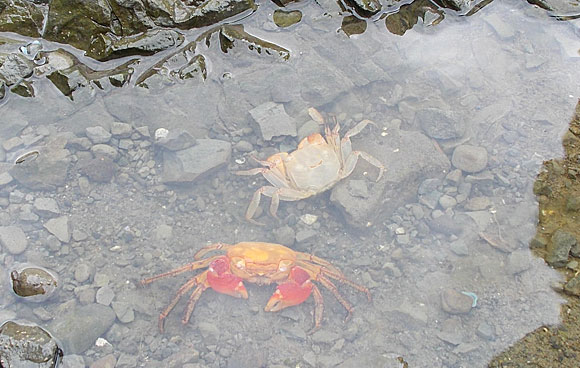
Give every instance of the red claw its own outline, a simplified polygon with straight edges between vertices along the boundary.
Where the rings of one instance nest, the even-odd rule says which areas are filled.
[[[303,268],[296,266],[291,269],[290,274],[287,281],[278,285],[277,289],[271,297],[264,310],[274,312],[279,311],[287,307],[294,306],[303,303],[310,296],[313,286],[310,280],[310,276]]]
[[[210,265],[207,274],[207,281],[211,288],[217,292],[232,296],[234,297],[247,299],[248,295],[247,291],[243,283],[241,278],[234,275],[230,272],[230,267],[228,258],[224,256],[216,259]]]

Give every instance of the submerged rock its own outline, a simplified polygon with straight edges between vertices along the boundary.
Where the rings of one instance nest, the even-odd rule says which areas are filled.
[[[195,145],[186,149],[175,151],[165,150],[163,154],[163,181],[166,183],[182,183],[194,181],[199,177],[207,174],[226,164],[229,160],[231,155],[231,145],[229,142],[212,139],[197,139]]]
[[[349,36],[359,34],[361,34],[365,32],[367,28],[367,22],[364,20],[351,15],[343,17],[341,28],[345,34]]]
[[[23,185],[34,190],[53,190],[58,187],[63,185],[66,181],[71,160],[69,151],[62,148],[66,142],[62,142],[62,144],[52,144],[37,150],[39,153],[36,159],[32,160],[26,160],[23,162],[15,164],[9,172],[11,176]]]
[[[30,368],[53,368],[58,366],[63,356],[63,352],[51,335],[39,326],[19,323],[11,321],[6,321],[0,328],[0,367],[7,367]]]
[[[56,275],[50,271],[40,267],[32,266],[26,266],[22,268],[13,271],[10,274],[13,291],[19,296],[24,298],[28,301],[41,302],[51,297],[57,289],[58,283]]]
[[[278,9],[274,11],[273,18],[274,23],[279,27],[283,28],[288,27],[297,23],[301,21],[302,17],[302,12],[298,10],[288,11]]]
[[[23,253],[26,249],[28,245],[28,240],[25,233],[20,227],[11,225],[12,226],[0,226],[0,244],[8,253],[13,254],[19,254]]]
[[[271,140],[273,137],[284,136],[296,136],[297,134],[295,121],[285,112],[284,105],[271,102],[266,102],[249,111],[251,115],[260,127],[263,139],[267,141]]]

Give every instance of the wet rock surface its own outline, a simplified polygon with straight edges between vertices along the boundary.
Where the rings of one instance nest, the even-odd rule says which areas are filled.
[[[21,297],[26,298],[27,301],[41,302],[46,300],[54,294],[59,284],[56,275],[52,272],[46,269],[30,266],[21,268],[10,271],[10,276],[14,293]]]
[[[23,324],[11,321],[7,321],[0,326],[0,364],[3,367],[15,367],[30,368],[34,367],[47,368],[57,367],[63,356],[63,352],[49,333],[40,327],[29,324]]]

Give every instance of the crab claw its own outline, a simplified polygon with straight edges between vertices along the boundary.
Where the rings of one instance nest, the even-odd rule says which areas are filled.
[[[217,292],[229,295],[234,297],[247,299],[248,295],[247,291],[240,277],[233,275],[230,271],[230,267],[228,258],[224,256],[217,259],[210,263],[207,274],[207,281],[210,287]]]
[[[269,300],[265,308],[265,311],[276,312],[288,307],[300,304],[306,300],[307,300],[311,293],[313,286],[310,280],[309,274],[303,269],[299,267],[294,267],[291,270],[287,281],[278,285],[276,290]]]

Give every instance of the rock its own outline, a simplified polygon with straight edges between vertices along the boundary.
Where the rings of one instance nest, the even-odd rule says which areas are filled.
[[[288,226],[283,226],[274,230],[274,235],[277,243],[287,246],[291,246],[294,244],[295,240],[295,233],[294,229]]]
[[[227,360],[227,368],[246,368],[265,367],[269,366],[268,361],[268,350],[257,347],[250,345],[244,345],[242,344],[240,348],[235,351]]]
[[[357,149],[358,145],[365,146],[365,151],[377,158],[387,169],[382,180],[378,182],[371,181],[369,177],[361,177],[357,170],[346,180],[339,182],[332,190],[330,199],[340,210],[349,224],[356,227],[363,228],[375,222],[376,218],[389,218],[394,210],[414,200],[417,192],[419,179],[426,178],[442,177],[448,170],[450,165],[446,156],[435,147],[429,138],[419,132],[413,131],[403,131],[395,127],[388,128],[389,134],[381,139],[381,144],[377,144],[372,140],[358,144],[354,137],[353,148]],[[353,195],[350,180],[359,180],[363,178],[368,188],[368,198]],[[371,177],[377,173],[376,168],[369,168]],[[358,165],[369,167],[360,158]]]
[[[96,157],[107,157],[115,162],[120,154],[116,148],[106,144],[97,144],[93,146],[92,145],[91,150]]]
[[[39,153],[36,159],[23,161],[14,165],[10,170],[10,175],[23,185],[34,190],[44,190],[53,191],[58,187],[64,185],[68,174],[68,170],[70,163],[69,151],[62,148],[66,142],[60,142],[38,149]]]
[[[465,202],[464,207],[467,211],[479,211],[484,210],[491,206],[492,204],[488,197],[475,197],[471,198]]]
[[[329,344],[335,341],[341,337],[337,334],[328,330],[323,330],[321,329],[312,334],[311,338],[314,343],[322,343]]]
[[[477,336],[481,337],[481,338],[492,341],[495,340],[495,334],[496,336],[495,328],[491,325],[484,321],[479,324],[476,331]]]
[[[14,179],[9,173],[10,172],[4,172],[0,173],[0,188],[1,188],[11,183]]]
[[[404,300],[393,312],[393,318],[394,318],[402,323],[407,326],[414,329],[421,329],[425,327],[429,319],[426,310],[424,306],[416,304],[412,304]]]
[[[51,329],[56,337],[63,343],[63,348],[67,353],[80,354],[93,346],[98,337],[102,336],[112,325],[115,319],[115,314],[111,308],[98,304],[91,304],[83,306],[76,307],[72,310],[65,313],[60,313],[55,316],[55,319],[51,325]]]
[[[162,137],[158,138],[155,143],[160,146],[168,150],[173,151],[177,151],[186,149],[191,147],[195,145],[196,141],[194,137],[187,131],[182,129],[174,129],[176,130],[167,131],[167,134],[163,134]]]
[[[2,147],[5,151],[9,152],[23,145],[23,140],[19,137],[13,137],[11,138],[6,140],[2,143]]]
[[[296,241],[297,243],[301,243],[313,238],[317,235],[316,231],[312,229],[307,229],[303,230],[299,230],[296,234]]]
[[[453,166],[465,172],[472,173],[476,173],[486,169],[488,158],[487,150],[483,147],[466,145],[462,145],[455,148],[452,157],[452,161]]]
[[[568,256],[572,247],[576,244],[576,239],[572,234],[561,229],[557,229],[553,234],[549,243],[547,247],[547,253],[545,259],[548,264],[554,267],[561,267],[565,266],[568,260]]]
[[[87,55],[96,59],[103,61],[131,55],[152,55],[160,51],[166,50],[173,47],[177,47],[183,43],[184,37],[181,33],[168,29],[153,29],[134,35],[119,37],[110,33],[104,34],[100,34],[93,39],[87,51]]]
[[[204,341],[208,344],[214,344],[218,342],[220,335],[220,331],[215,324],[210,322],[200,321],[198,324],[198,328],[201,335]]]
[[[347,2],[351,4],[354,8],[357,13],[358,14],[364,17],[370,17],[375,14],[379,12],[382,8],[381,3],[377,0],[348,0]]]
[[[58,204],[55,199],[51,198],[45,198],[39,197],[34,200],[34,211],[39,215],[45,218],[49,218],[57,216],[61,214],[60,208],[59,208]]]
[[[166,183],[180,183],[191,182],[202,176],[207,175],[228,163],[231,155],[231,145],[229,142],[212,139],[198,139],[195,146],[174,152],[168,151],[163,152],[163,181]]]
[[[75,267],[74,274],[74,279],[79,283],[83,283],[87,281],[90,277],[93,272],[93,269],[89,264],[85,263],[80,263]]]
[[[2,0],[0,3],[0,9],[3,9],[0,13],[0,32],[14,32],[25,36],[34,37],[39,37],[43,26],[44,17],[42,8],[37,6],[31,2],[23,0]]]
[[[365,32],[367,28],[367,24],[366,20],[357,17],[352,15],[348,15],[343,18],[341,26],[342,31],[348,36],[361,34]]]
[[[103,305],[108,306],[110,305],[115,296],[115,294],[111,287],[107,286],[106,286],[99,288],[96,293],[96,302]]]
[[[469,296],[452,289],[445,289],[441,294],[441,305],[443,310],[448,313],[453,314],[466,314],[470,312],[472,308],[473,302],[473,298]]]
[[[123,138],[129,138],[131,135],[133,130],[131,125],[126,123],[120,122],[115,122],[111,124],[111,134],[116,137]]]
[[[13,291],[19,296],[24,298],[28,301],[37,302],[42,302],[50,298],[56,292],[58,285],[58,280],[56,275],[52,272],[43,268],[32,266],[25,266],[25,267],[11,271],[10,275]]]
[[[108,143],[112,135],[108,130],[101,126],[96,126],[92,127],[87,127],[85,131],[86,134],[93,144],[101,144]]]
[[[158,241],[166,241],[171,239],[172,237],[172,233],[173,229],[170,225],[164,224],[160,224],[162,225],[157,226],[155,230],[155,239]]]
[[[26,249],[28,245],[28,241],[26,235],[20,227],[14,226],[0,226],[0,243],[5,250],[9,253],[15,255],[23,253]]]
[[[86,368],[85,362],[82,356],[74,354],[68,354],[63,357],[62,364],[62,368]]]
[[[463,342],[464,338],[462,331],[465,330],[460,320],[455,318],[451,318],[446,320],[442,323],[442,330],[437,333],[437,337],[442,340],[452,345],[458,345]]]
[[[116,315],[118,320],[122,323],[129,323],[133,321],[135,316],[134,315],[134,311],[130,304],[125,302],[121,302],[115,301],[116,302],[112,302],[112,307]]]
[[[116,357],[112,354],[109,354],[93,362],[89,367],[90,368],[115,368],[117,361]]]
[[[450,247],[451,251],[457,255],[461,256],[465,256],[469,255],[469,249],[467,245],[465,244],[465,240],[461,238],[451,243]]]
[[[447,195],[442,195],[439,199],[439,204],[443,209],[454,208],[457,203],[456,199],[454,197]]]
[[[577,275],[571,279],[565,284],[564,289],[565,292],[571,295],[574,295],[580,297],[580,275]]]
[[[78,165],[81,172],[87,176],[90,180],[94,182],[105,183],[109,183],[113,178],[117,172],[118,168],[117,164],[113,160],[113,158],[109,155],[101,155],[87,161],[85,160],[79,160]],[[79,186],[80,184],[80,178],[79,180]]]
[[[29,60],[20,54],[4,54],[0,53],[0,76],[4,81],[7,86],[11,86],[31,76],[33,72],[34,63]]]
[[[465,123],[450,112],[445,111],[435,108],[426,108],[428,109],[419,110],[415,115],[415,125],[421,127],[427,136],[436,139],[450,139],[459,138],[463,136],[465,132]]]
[[[63,356],[63,352],[51,335],[46,331],[37,325],[16,323],[12,321],[7,321],[0,326],[0,366],[4,367],[25,368],[50,368],[58,366]]]
[[[576,196],[572,197],[569,197],[567,200],[566,206],[566,210],[571,212],[580,210],[580,196]]]
[[[290,51],[280,46],[264,40],[247,33],[244,29],[243,25],[239,24],[234,25],[223,25],[219,31],[219,38],[222,51],[226,52],[233,47],[243,45],[245,50],[252,50],[263,56],[272,55],[286,61],[290,56]]]
[[[267,102],[249,111],[255,121],[259,124],[263,139],[267,141],[271,140],[274,136],[282,136],[286,135],[293,136],[297,136],[296,125],[293,119],[287,115],[283,105],[272,102]]]
[[[285,11],[280,9],[275,9],[273,16],[273,20],[275,24],[279,27],[283,28],[288,27],[301,21],[302,17],[302,12],[298,10],[289,11]]]
[[[51,219],[46,222],[44,226],[50,233],[54,235],[62,242],[67,243],[70,241],[71,235],[68,216],[65,215],[60,217]]]

